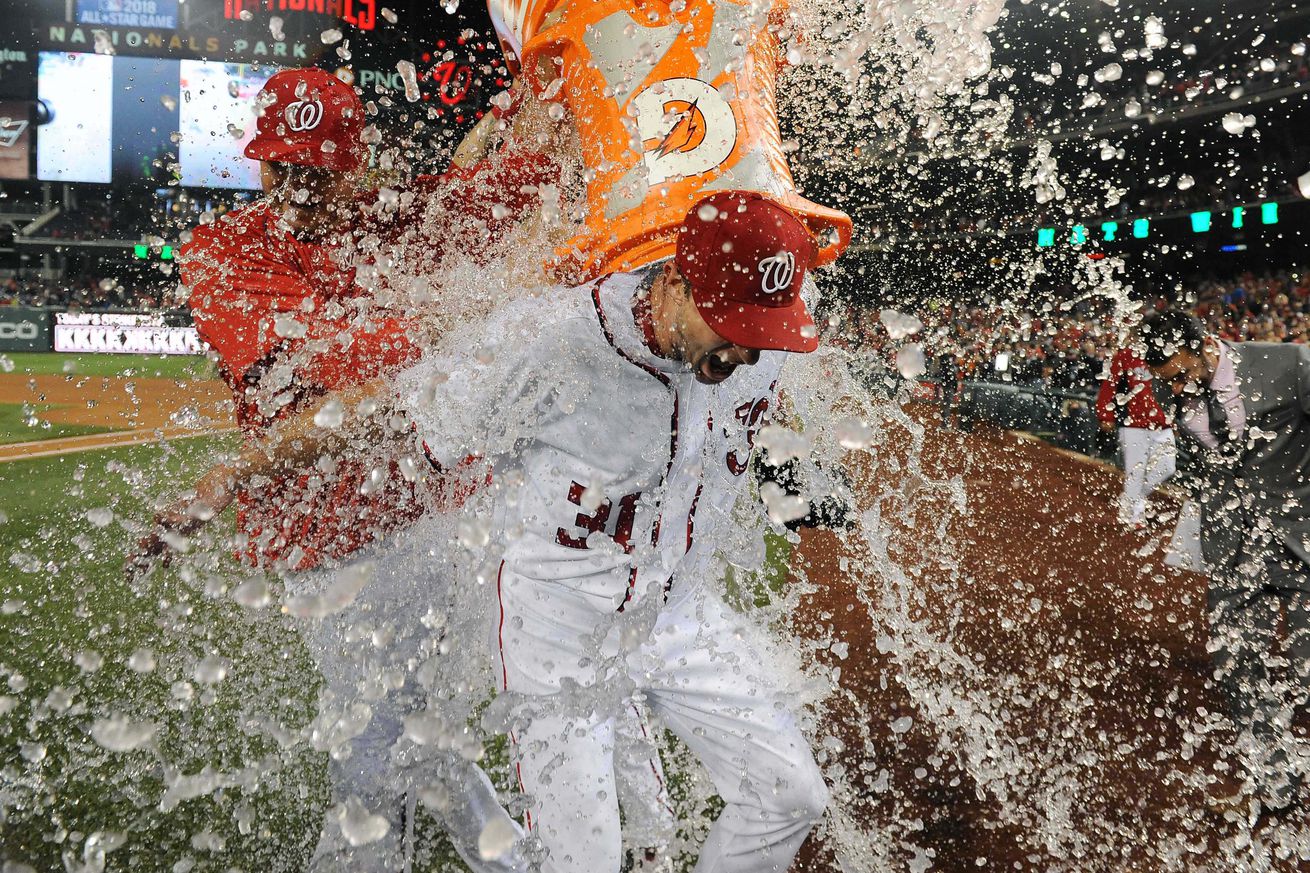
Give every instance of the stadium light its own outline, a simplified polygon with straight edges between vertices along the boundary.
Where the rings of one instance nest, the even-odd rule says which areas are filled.
[[[1070,239],[1071,245],[1079,245],[1087,242],[1087,228],[1083,225],[1079,224],[1073,226]]]
[[[1055,228],[1039,228],[1037,236],[1037,247],[1052,247],[1055,243]]]
[[[1101,229],[1103,232],[1103,240],[1112,242],[1115,241],[1115,237],[1119,227],[1119,223],[1115,221],[1109,221],[1101,223]]]
[[[1190,216],[1192,229],[1196,233],[1201,233],[1208,232],[1211,228],[1212,213],[1208,211],[1193,212]]]
[[[148,246],[144,244],[136,244],[133,249],[135,259],[144,259],[148,258],[149,251],[148,250]]]
[[[1240,206],[1233,208],[1232,227],[1235,229],[1241,229],[1244,225],[1244,218],[1245,208]]]
[[[1268,225],[1277,224],[1279,220],[1278,209],[1278,203],[1274,202],[1266,202],[1261,205],[1261,219],[1263,224]]]
[[[1132,232],[1134,238],[1143,239],[1148,237],[1149,233],[1150,223],[1149,219],[1144,218],[1140,218],[1133,221]]]

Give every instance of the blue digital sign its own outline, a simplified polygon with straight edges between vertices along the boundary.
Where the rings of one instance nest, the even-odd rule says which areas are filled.
[[[78,24],[134,28],[142,28],[176,30],[178,18],[178,0],[77,0],[76,19]]]

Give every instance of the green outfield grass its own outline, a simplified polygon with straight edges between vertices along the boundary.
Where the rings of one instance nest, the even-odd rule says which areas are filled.
[[[105,354],[74,354],[30,352],[13,352],[4,354],[14,364],[13,373],[35,375],[77,374],[91,376],[156,377],[178,379],[215,379],[217,375],[213,364],[205,356],[160,356]]]
[[[297,730],[312,718],[319,680],[299,637],[274,607],[252,610],[236,605],[225,592],[250,576],[218,550],[217,565],[155,572],[141,582],[129,583],[121,568],[154,499],[174,497],[237,438],[227,435],[0,464],[0,835],[0,867],[51,872],[82,861],[83,838],[98,831],[124,834],[125,844],[110,854],[106,870],[168,871],[189,857],[197,870],[302,872],[326,808],[326,758],[300,744],[283,749],[257,721]],[[118,713],[159,725],[153,748],[117,753],[102,749],[88,734],[96,719]],[[420,816],[420,871],[467,871],[431,818]],[[167,812],[160,810],[167,775],[225,774],[241,787],[217,785]],[[206,685],[195,676],[196,664],[208,654],[223,658],[229,669],[222,682]],[[488,770],[504,787],[510,785],[507,746],[496,740],[488,748]],[[144,649],[153,652],[154,670],[139,673],[130,660]],[[230,533],[230,519],[218,534]]]
[[[98,433],[111,432],[112,428],[46,422],[44,411],[37,416],[42,420],[35,427],[27,423],[22,404],[0,403],[0,445]]]
[[[325,758],[300,743],[283,747],[261,723],[294,732],[312,718],[318,680],[299,637],[274,606],[254,610],[238,606],[226,593],[249,576],[216,548],[203,548],[179,570],[159,571],[130,584],[121,568],[154,501],[174,497],[237,438],[225,435],[0,464],[0,834],[0,867],[9,861],[39,871],[63,870],[81,861],[85,836],[98,832],[123,834],[124,844],[110,854],[107,870],[167,871],[189,858],[197,870],[302,871],[326,806]],[[88,733],[96,720],[117,714],[158,725],[153,746],[122,753],[105,750]],[[740,601],[763,603],[784,581],[790,544],[779,538],[769,544],[768,572],[733,585]],[[465,871],[430,819],[420,819],[422,871]],[[167,812],[160,809],[167,781],[180,774],[213,776],[215,781]],[[489,746],[489,773],[508,785],[508,754],[502,740]],[[683,793],[686,751],[675,744],[668,770],[674,795]],[[228,675],[207,685],[195,670],[206,655],[224,659]],[[154,669],[141,671],[143,651],[150,651]],[[708,820],[694,815],[687,826],[702,829]]]
[[[263,732],[241,728],[259,718],[299,727],[310,717],[316,682],[298,638],[273,611],[240,608],[199,574],[187,580],[175,572],[157,572],[144,581],[129,585],[120,568],[153,497],[173,494],[209,464],[223,440],[203,438],[156,446],[100,451],[0,465],[0,696],[0,859],[44,871],[65,870],[64,853],[81,863],[83,848],[70,834],[123,833],[126,843],[110,855],[109,870],[167,871],[187,856],[200,862],[196,869],[299,870],[314,837],[324,801],[321,757],[299,748],[284,751]],[[159,725],[153,749],[110,753],[87,734],[95,720],[116,713]],[[241,791],[216,785],[168,813],[159,811],[166,775],[199,773],[205,768],[247,780]],[[194,675],[195,664],[207,654],[230,663],[226,679],[208,686]],[[131,669],[130,657],[148,649],[156,665],[148,672]],[[250,815],[248,833],[237,823]]]

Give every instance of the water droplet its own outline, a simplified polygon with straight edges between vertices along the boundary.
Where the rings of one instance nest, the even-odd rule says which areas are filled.
[[[269,604],[271,597],[267,584],[262,578],[256,578],[243,583],[232,591],[232,599],[241,606],[252,609],[261,609]]]
[[[383,7],[380,11],[383,18],[390,24],[396,24],[398,20],[398,16],[394,11],[387,7]]]
[[[314,423],[317,427],[328,430],[340,428],[344,420],[344,409],[339,401],[334,399],[326,402],[314,416]]]
[[[225,680],[229,667],[228,662],[219,656],[211,653],[203,658],[196,666],[193,674],[195,679],[202,684],[216,684]]]
[[[152,721],[134,721],[124,715],[115,714],[95,721],[89,732],[96,742],[107,750],[121,753],[131,751],[146,745],[153,739],[158,728]]]
[[[418,84],[416,68],[412,62],[403,60],[397,62],[396,69],[400,73],[404,87],[405,97],[410,102],[417,102],[421,96]]]
[[[326,45],[332,45],[338,42],[342,39],[343,35],[342,30],[335,28],[330,28],[323,31],[320,35],[321,42]]]
[[[771,521],[778,524],[784,524],[805,517],[809,512],[809,502],[800,496],[787,493],[778,483],[770,481],[760,486],[759,493]]]
[[[152,650],[145,648],[139,648],[130,655],[127,661],[127,666],[136,673],[145,674],[154,671],[156,667],[156,656]]]
[[[872,443],[873,435],[872,428],[864,421],[858,418],[848,417],[837,424],[835,432],[838,443],[841,447],[850,450],[863,450],[869,448]]]
[[[1221,121],[1224,130],[1228,133],[1234,135],[1243,135],[1247,129],[1255,125],[1255,118],[1250,115],[1244,115],[1238,112],[1225,113]]]
[[[512,821],[506,817],[500,816],[493,818],[486,824],[478,838],[478,853],[482,860],[489,861],[497,860],[507,855],[512,849],[519,835]]]
[[[282,18],[278,16],[272,16],[269,20],[269,27],[270,33],[275,40],[282,41],[285,39],[284,26],[284,22]],[[296,95],[303,99],[303,94]]]
[[[338,807],[336,813],[343,835],[351,846],[358,847],[376,842],[384,837],[390,829],[389,823],[383,816],[372,814],[363,804],[358,797],[352,796]]]
[[[475,516],[467,516],[460,519],[457,525],[457,540],[463,548],[471,550],[479,549],[487,545],[490,540],[490,530],[489,525]]]
[[[925,357],[921,345],[917,344],[909,344],[897,351],[895,360],[897,369],[905,379],[916,379],[926,373],[926,366]]]
[[[885,309],[880,312],[880,320],[886,329],[890,338],[894,340],[900,340],[915,334],[923,328],[923,322],[915,316],[901,313],[890,309]]]
[[[114,518],[114,513],[109,507],[97,507],[86,511],[85,516],[90,523],[96,527],[100,528],[104,528],[111,524]]]

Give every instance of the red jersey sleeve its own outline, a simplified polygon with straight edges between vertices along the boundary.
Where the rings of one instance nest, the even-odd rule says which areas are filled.
[[[328,390],[369,380],[398,370],[419,359],[420,351],[410,338],[408,320],[393,318],[377,318],[360,323],[341,321],[317,321],[306,333],[305,337],[286,347],[286,354],[297,354],[302,347],[309,346],[304,362],[297,368],[298,378],[302,385]]]
[[[1112,424],[1118,422],[1116,394],[1123,370],[1123,350],[1117,350],[1113,356],[1107,377],[1100,383],[1096,404],[1096,414],[1099,421]]]
[[[300,311],[306,300],[315,297],[314,287],[291,259],[268,240],[260,221],[238,217],[194,230],[192,239],[179,251],[182,283],[190,290],[189,302],[199,337],[216,352],[223,377],[234,387],[244,382],[253,366],[272,357],[285,341],[276,334],[276,315]]]

